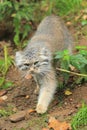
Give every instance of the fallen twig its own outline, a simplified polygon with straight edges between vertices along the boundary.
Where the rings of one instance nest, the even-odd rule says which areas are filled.
[[[56,68],[56,70],[57,70],[68,73],[79,76],[86,77],[87,77],[87,75],[86,74],[82,74],[74,72],[60,68]]]

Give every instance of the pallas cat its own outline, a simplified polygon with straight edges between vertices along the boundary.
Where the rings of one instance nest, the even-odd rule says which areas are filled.
[[[68,49],[70,53],[72,53],[73,41],[73,39],[69,31],[62,20],[61,21],[60,17],[53,15],[52,15],[44,18],[38,27],[37,30],[34,35],[30,40],[26,48],[22,51],[20,51],[16,52],[15,60],[16,62],[16,66],[22,71],[24,71],[26,76],[28,75],[32,75],[35,80],[38,87],[40,88],[39,93],[38,100],[36,108],[37,113],[41,113],[41,114],[46,112],[56,90],[58,81],[57,82],[56,76],[55,69],[53,66],[53,55],[56,51],[60,51],[66,49]]]

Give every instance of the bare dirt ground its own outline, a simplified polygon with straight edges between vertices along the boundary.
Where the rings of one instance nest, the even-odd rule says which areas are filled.
[[[87,103],[87,83],[84,83],[86,84],[75,86],[72,90],[71,88],[72,95],[68,96],[64,95],[64,92],[58,91],[56,91],[54,98],[51,104],[50,105],[48,110],[46,114],[40,115],[35,112],[32,113],[26,116],[24,120],[14,123],[9,120],[9,116],[5,117],[0,117],[0,130],[40,130],[47,125],[47,121],[49,117],[53,116],[57,118],[58,120],[63,121],[68,121],[69,123],[72,117],[77,111],[81,106],[83,102]],[[35,109],[37,102],[37,100],[38,96],[34,94],[34,92],[36,85],[32,78],[32,80],[28,80],[21,78],[20,74],[17,69],[13,66],[11,67],[10,67],[8,72],[6,78],[14,83],[14,86],[9,88],[5,91],[7,91],[6,97],[7,95],[7,100],[5,100],[5,102],[0,104],[0,108],[3,109],[11,108],[12,110],[16,112],[18,111],[30,109]],[[83,37],[80,41],[79,40],[80,45],[87,45],[87,39]]]

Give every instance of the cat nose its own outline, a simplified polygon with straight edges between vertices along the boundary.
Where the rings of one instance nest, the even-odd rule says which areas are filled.
[[[29,69],[31,70],[29,71],[34,72],[34,68],[33,67]]]

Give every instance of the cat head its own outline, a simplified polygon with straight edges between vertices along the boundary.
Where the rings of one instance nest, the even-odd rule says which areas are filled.
[[[15,60],[16,66],[17,66],[19,70],[26,72],[28,74],[33,74],[31,75],[38,74],[43,75],[49,70],[51,63],[50,65],[51,59],[51,55],[49,51],[50,50],[48,50],[45,48],[41,48],[40,50],[37,48],[29,48],[31,49],[27,49],[23,51],[20,51],[16,52]]]

